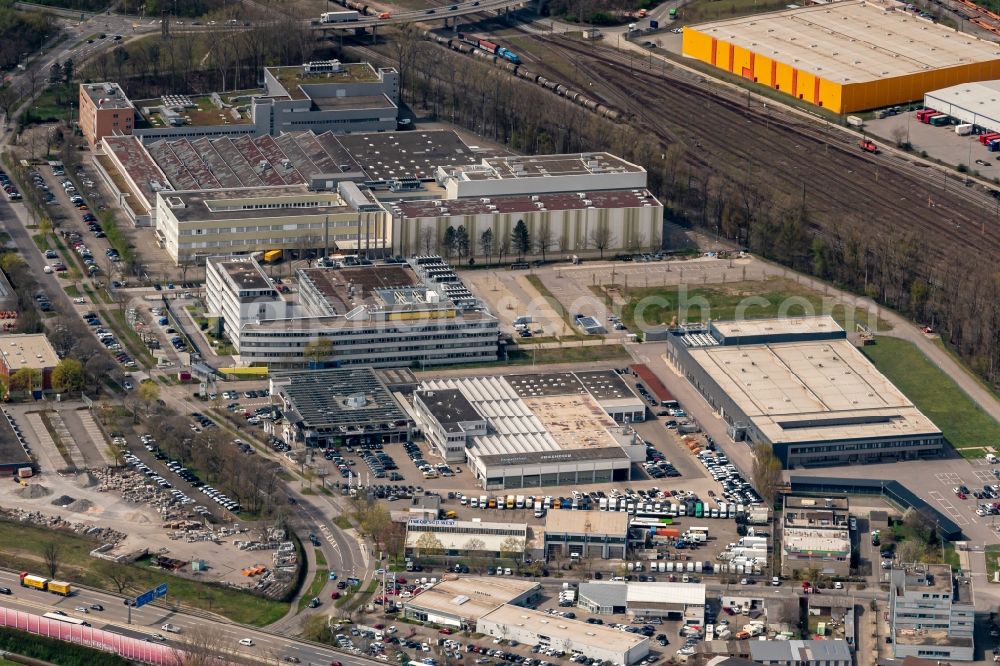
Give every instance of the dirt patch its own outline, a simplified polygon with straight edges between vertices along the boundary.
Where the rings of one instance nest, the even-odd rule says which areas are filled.
[[[65,507],[72,504],[76,499],[66,495],[62,495],[51,502],[52,506]]]
[[[100,481],[93,473],[88,470],[77,475],[74,481],[76,485],[82,488],[87,488],[98,485]]]
[[[52,494],[52,490],[40,484],[31,484],[15,491],[15,494],[24,499],[38,499]]]

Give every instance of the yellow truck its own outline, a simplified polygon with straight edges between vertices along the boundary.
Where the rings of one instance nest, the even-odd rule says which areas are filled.
[[[30,574],[27,572],[21,572],[19,577],[21,586],[50,592],[64,596],[69,596],[73,594],[73,589],[71,583],[63,581],[50,580],[43,577]]]

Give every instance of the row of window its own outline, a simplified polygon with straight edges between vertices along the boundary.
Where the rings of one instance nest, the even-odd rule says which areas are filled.
[[[409,523],[407,530],[413,532],[442,532],[460,534],[472,534],[502,536],[514,536],[524,538],[526,537],[526,529],[469,526],[422,524],[414,525]]]
[[[928,446],[941,445],[942,441],[939,437],[931,439],[921,439],[878,442],[860,442],[856,443],[844,442],[826,446],[790,446],[789,451],[790,455],[799,455],[807,453],[827,453],[834,452],[840,454],[851,451],[872,450],[885,450],[897,448],[908,448],[918,446]]]
[[[333,338],[348,336],[365,336],[388,335],[405,336],[409,339],[442,340],[449,332],[466,337],[495,335],[497,325],[495,321],[489,321],[485,323],[449,324],[423,326],[400,329],[383,328],[367,329],[325,329],[314,331],[303,330],[289,331],[257,331],[249,330],[241,333],[241,339],[248,342],[254,340],[269,339],[306,338],[298,343],[288,343],[279,346],[306,346],[314,337]],[[421,338],[412,337],[420,333],[431,334]],[[382,341],[392,341],[392,339],[383,337]],[[257,346],[266,346],[258,341]],[[488,329],[481,332],[478,329]]]

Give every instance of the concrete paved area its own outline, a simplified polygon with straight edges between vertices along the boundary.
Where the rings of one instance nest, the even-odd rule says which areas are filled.
[[[904,111],[903,113],[881,119],[867,121],[865,125],[866,132],[890,145],[895,145],[899,141],[909,140],[915,153],[926,151],[930,157],[954,166],[961,164],[968,166],[971,172],[976,172],[986,178],[1000,177],[1000,153],[991,153],[978,141],[978,137],[973,135],[961,136],[956,134],[952,125],[937,127],[921,123],[915,118],[915,111]],[[929,189],[935,188],[940,189],[945,185],[945,180],[939,176],[936,180],[932,181]]]

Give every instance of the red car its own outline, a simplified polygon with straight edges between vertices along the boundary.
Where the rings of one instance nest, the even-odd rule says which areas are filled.
[[[451,629],[447,628],[443,628],[439,630],[439,633],[445,635],[450,635],[454,632]]]
[[[967,497],[965,493],[959,493],[958,496],[959,499],[963,500],[967,499]]]
[[[341,595],[339,591],[333,591],[331,594],[331,598],[334,600],[339,599]]]

